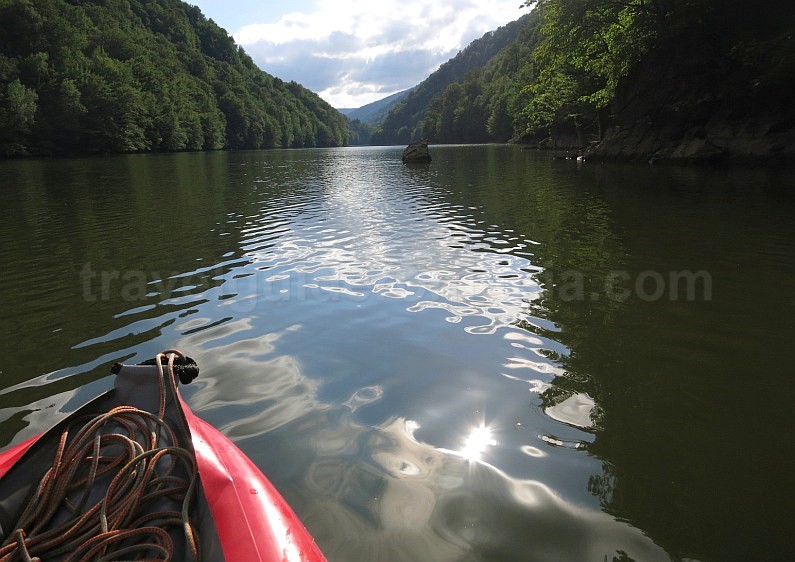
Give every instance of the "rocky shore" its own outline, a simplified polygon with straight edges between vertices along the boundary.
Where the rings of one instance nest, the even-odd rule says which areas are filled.
[[[682,131],[676,127],[657,127],[642,121],[623,126],[617,125],[607,130],[602,141],[589,147],[584,151],[586,158],[600,160],[647,160],[652,163],[659,161],[694,162],[710,162],[726,160],[777,160],[795,162],[795,127],[771,117],[757,117],[745,120],[732,120],[723,116],[717,115],[708,120],[704,126],[694,126]]]

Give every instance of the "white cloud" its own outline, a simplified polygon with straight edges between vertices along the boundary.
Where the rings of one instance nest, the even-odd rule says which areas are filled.
[[[432,3],[418,0],[354,0],[347,2],[320,0],[313,12],[294,12],[283,15],[276,23],[253,23],[242,27],[234,36],[263,70],[286,80],[294,80],[317,92],[336,107],[357,107],[419,83],[440,65],[483,34],[520,17],[523,13],[517,0],[501,0],[488,2],[465,0]]]

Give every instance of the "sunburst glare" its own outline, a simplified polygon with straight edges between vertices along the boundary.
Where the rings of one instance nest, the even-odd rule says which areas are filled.
[[[473,429],[466,439],[463,447],[460,452],[460,455],[470,461],[479,461],[487,446],[493,446],[497,444],[493,438],[491,429],[483,425]]]

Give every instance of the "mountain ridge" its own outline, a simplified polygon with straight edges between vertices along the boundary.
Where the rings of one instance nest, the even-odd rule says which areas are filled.
[[[447,87],[464,79],[469,72],[485,67],[497,54],[516,40],[520,33],[536,16],[531,12],[507,24],[485,34],[471,43],[415,87],[409,95],[391,110],[380,127],[373,134],[371,144],[406,144],[421,137],[429,136],[422,128],[420,123],[432,101],[442,95]]]
[[[417,86],[409,88],[356,108],[335,108],[340,112],[352,120],[357,119],[370,125],[376,126],[381,124],[390,110],[412,92]]]

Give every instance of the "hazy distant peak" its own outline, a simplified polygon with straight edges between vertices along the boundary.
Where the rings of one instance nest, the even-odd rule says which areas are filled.
[[[374,126],[380,125],[384,120],[389,111],[409,94],[417,86],[401,91],[376,101],[357,108],[337,108],[337,110],[352,119],[356,119]]]

